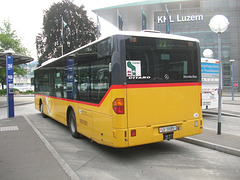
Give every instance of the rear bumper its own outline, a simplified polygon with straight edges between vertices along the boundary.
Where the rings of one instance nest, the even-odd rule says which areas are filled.
[[[189,120],[185,121],[179,122],[172,124],[162,124],[149,126],[133,128],[125,129],[115,129],[113,135],[114,133],[114,141],[113,146],[116,147],[120,148],[125,147],[135,146],[152,143],[160,142],[164,140],[164,134],[167,134],[165,133],[159,133],[159,127],[163,127],[172,125],[176,125],[177,126],[177,130],[173,132],[172,133],[172,138],[174,139],[178,139],[183,137],[190,136],[203,133],[202,132],[203,126],[203,120],[202,118],[200,119]],[[136,130],[136,136],[132,137],[131,132],[132,130]]]

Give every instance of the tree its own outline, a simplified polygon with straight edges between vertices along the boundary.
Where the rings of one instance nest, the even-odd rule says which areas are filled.
[[[8,21],[4,21],[3,23],[3,27],[0,27],[0,51],[3,52],[4,50],[13,49],[16,54],[26,55],[28,52],[28,50],[22,45],[21,40],[17,35],[15,30],[11,30],[11,23]]]
[[[8,21],[4,21],[3,23],[3,27],[0,27],[0,52],[2,52],[11,48],[12,49],[13,49],[16,54],[27,55],[28,51],[27,48],[24,47],[21,42],[21,39],[17,36],[16,31],[11,29],[11,23]],[[5,67],[1,67],[3,68],[0,68],[0,82],[2,86],[2,90],[6,82],[6,71]],[[22,68],[21,66],[17,66],[15,65],[13,70],[15,74],[19,76],[20,75],[24,76],[27,72],[26,69]]]
[[[49,59],[58,57],[62,55],[62,34],[61,36],[62,30],[62,18],[66,23],[64,41],[64,54],[76,49],[96,39],[97,29],[92,21],[89,20],[83,5],[79,7],[74,4],[69,0],[63,0],[62,2],[54,3],[49,9],[44,12],[43,24],[43,28],[42,32],[36,38],[36,46],[38,54],[39,60],[39,66],[45,61]]]

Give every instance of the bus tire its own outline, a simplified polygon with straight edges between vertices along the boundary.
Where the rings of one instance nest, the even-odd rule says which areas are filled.
[[[75,114],[73,110],[72,109],[70,113],[69,114],[69,118],[68,116],[69,120],[69,127],[71,134],[74,138],[80,138],[80,134],[77,132],[76,123],[76,119]]]
[[[43,109],[43,104],[40,100],[40,111],[43,118],[46,118],[47,116],[48,115],[44,114]]]

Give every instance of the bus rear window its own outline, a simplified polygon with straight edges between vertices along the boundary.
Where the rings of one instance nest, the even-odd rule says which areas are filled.
[[[134,42],[131,37],[125,41],[126,51],[126,75],[128,83],[143,83],[174,82],[195,82],[200,81],[199,64],[199,60],[196,42],[187,41],[179,40],[166,39],[152,38],[136,37]]]

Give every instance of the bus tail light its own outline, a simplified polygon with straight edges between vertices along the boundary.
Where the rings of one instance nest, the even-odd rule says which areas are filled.
[[[132,129],[134,130],[131,130],[131,137],[135,137],[136,135],[136,129]]]
[[[116,114],[124,114],[124,99],[122,98],[116,98],[113,102],[113,109]]]
[[[200,105],[202,108],[202,93],[200,93]]]

